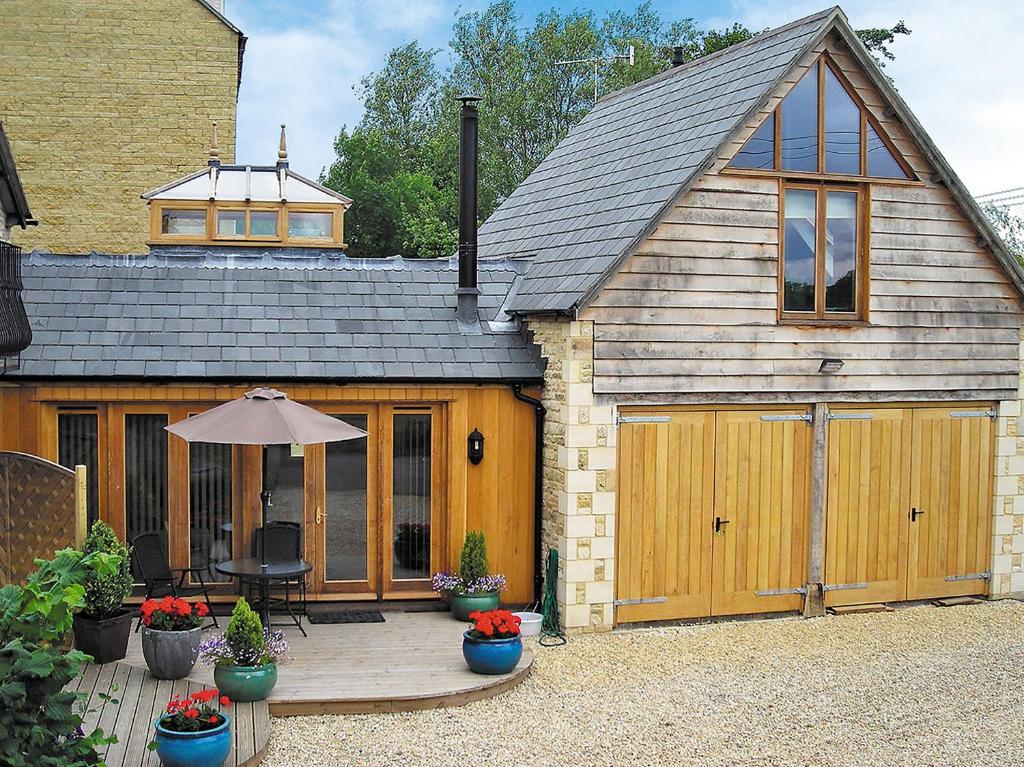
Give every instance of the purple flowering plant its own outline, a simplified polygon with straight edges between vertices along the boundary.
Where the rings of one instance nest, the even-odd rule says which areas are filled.
[[[199,646],[199,658],[204,665],[225,665],[254,667],[263,666],[271,663],[282,664],[287,662],[288,644],[282,631],[274,631],[264,630],[262,647],[257,647],[241,651],[233,647],[224,634],[216,634],[201,642]]]
[[[433,575],[432,586],[434,591],[443,594],[455,594],[465,596],[480,595],[503,591],[506,589],[506,579],[504,575],[486,575],[471,579],[465,579],[455,572],[439,572]]]

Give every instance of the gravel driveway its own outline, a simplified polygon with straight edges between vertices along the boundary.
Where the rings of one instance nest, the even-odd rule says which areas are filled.
[[[399,765],[435,767],[487,764],[522,765],[771,765],[885,766],[1024,765],[1024,603],[1003,601],[956,608],[914,607],[892,612],[809,620],[788,619],[615,632],[610,635],[573,636],[566,647],[539,650],[533,673],[524,684],[500,697],[462,707],[404,714],[306,717],[273,720],[270,750],[265,764],[271,767],[329,765]]]

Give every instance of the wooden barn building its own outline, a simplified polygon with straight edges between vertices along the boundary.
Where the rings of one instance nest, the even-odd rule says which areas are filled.
[[[343,219],[349,200],[289,171],[285,156],[273,167],[223,166],[218,162],[148,194],[151,252],[140,256],[30,254],[24,262],[25,299],[35,338],[18,371],[0,380],[0,447],[90,467],[90,509],[128,538],[146,529],[166,531],[172,565],[205,567],[248,552],[258,519],[259,449],[188,445],[163,431],[167,424],[265,383],[369,431],[366,441],[278,450],[274,516],[302,523],[314,599],[428,598],[430,573],[454,565],[466,529],[488,532],[492,568],[509,576],[508,602],[525,603],[534,596],[541,548],[560,552],[558,592],[566,627],[602,630],[624,623],[803,610],[816,615],[829,605],[1024,593],[1024,444],[1018,443],[1023,272],[837,7],[786,25],[603,98],[479,230],[479,261],[350,260],[344,254]],[[475,430],[486,438],[482,462],[468,461],[467,438]]]

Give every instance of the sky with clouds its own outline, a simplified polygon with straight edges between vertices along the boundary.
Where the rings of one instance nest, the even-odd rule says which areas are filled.
[[[226,0],[225,14],[248,36],[238,108],[238,162],[257,163],[273,161],[280,123],[288,124],[289,156],[293,169],[315,178],[333,157],[332,141],[342,125],[355,125],[362,110],[354,87],[364,75],[380,67],[391,48],[416,38],[425,46],[445,49],[455,13],[486,6],[478,0]],[[903,96],[972,193],[981,194],[1024,185],[1024,153],[1020,149],[1020,133],[1024,120],[1024,92],[1019,65],[1019,30],[1024,27],[1024,3],[1019,0],[888,0],[851,0],[842,6],[855,27],[889,26],[903,18],[914,33],[894,44],[897,60],[886,67]],[[737,20],[754,29],[776,26],[823,8],[821,0],[674,0],[653,0],[653,4],[666,20],[692,17],[701,23],[721,27]],[[599,15],[613,7],[631,10],[637,3],[608,0],[520,0],[516,7],[526,21],[550,7],[592,9]]]

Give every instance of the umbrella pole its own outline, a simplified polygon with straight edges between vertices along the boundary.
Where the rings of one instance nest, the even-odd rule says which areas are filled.
[[[269,608],[269,587],[266,571],[268,567],[265,550],[265,542],[268,512],[271,496],[271,492],[267,486],[268,460],[268,447],[263,444],[261,454],[262,461],[261,474],[261,532],[260,539],[261,577],[259,583],[261,606],[261,617],[264,626],[269,627],[270,623]]]

